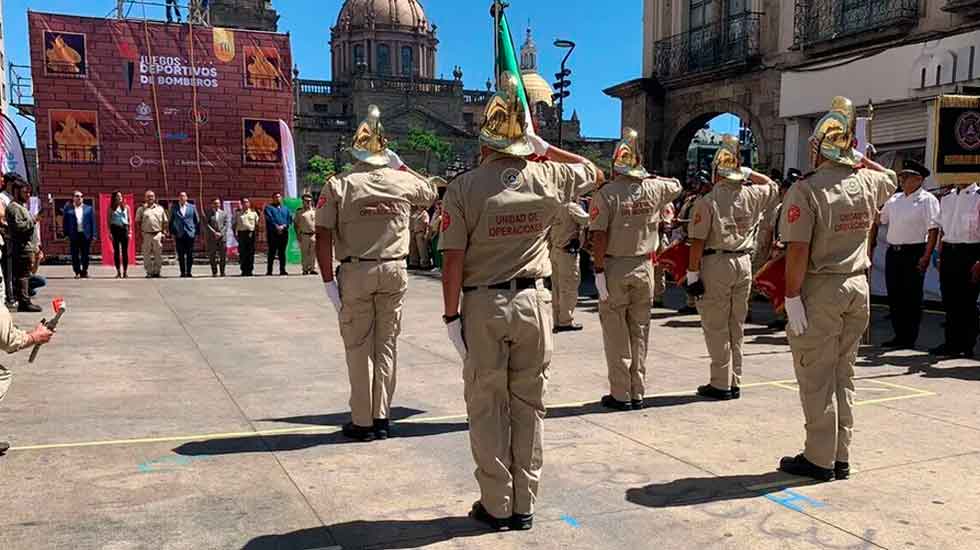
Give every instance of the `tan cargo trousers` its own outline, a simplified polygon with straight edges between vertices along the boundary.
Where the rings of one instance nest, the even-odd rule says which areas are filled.
[[[710,385],[719,390],[728,390],[733,386],[740,386],[741,382],[743,355],[744,323],[748,309],[748,303],[752,281],[750,254],[733,254],[717,253],[703,258],[701,275],[706,291],[702,299],[697,302],[708,352],[711,359],[710,372]]]
[[[163,263],[162,255],[163,245],[163,233],[143,233],[142,238],[142,252],[144,259],[144,266],[145,270],[148,275],[160,275]]]
[[[11,385],[12,381],[12,375],[11,371],[0,365],[0,401],[2,401],[9,389]]]
[[[647,256],[635,257],[607,257],[605,270],[609,297],[605,302],[600,301],[599,308],[611,395],[618,401],[643,400],[645,393],[646,360],[649,336],[652,281],[652,264]]]
[[[654,301],[661,301],[666,291],[667,286],[666,275],[666,269],[658,263],[653,267]],[[662,236],[660,240],[660,245],[657,250],[657,255],[662,254],[666,248],[665,244],[667,241]]]
[[[387,262],[363,262],[342,264],[339,271],[338,283],[341,290],[342,306],[340,314],[340,332],[345,345],[351,392],[350,404],[353,424],[362,427],[371,427],[374,419],[388,419],[396,382],[397,340],[401,326],[401,311],[408,278],[404,261]]]
[[[805,419],[806,439],[804,454],[809,461],[822,468],[833,468],[835,461],[849,462],[849,449],[852,438],[854,394],[854,367],[860,342],[870,318],[869,293],[868,283],[864,274],[844,275],[818,275],[808,274],[803,282],[802,297],[806,309],[809,326],[803,336],[795,336],[788,331]]]
[[[417,232],[412,237],[418,252],[419,265],[423,267],[427,267],[431,265],[429,250],[430,243],[424,232]]]
[[[574,320],[574,311],[577,304],[579,287],[581,280],[580,266],[578,255],[571,254],[560,248],[552,247],[550,254],[552,269],[553,317],[556,326],[567,326],[572,324]]]
[[[316,234],[307,234],[297,233],[297,238],[301,253],[302,269],[304,274],[315,271],[317,259],[316,256]]]
[[[496,518],[508,518],[514,513],[533,514],[543,463],[542,438],[545,413],[544,398],[553,348],[551,329],[551,294],[539,280],[537,288],[520,291],[479,289],[464,294],[462,312],[468,353],[463,372],[471,448],[476,465],[475,476],[481,489],[481,503]]]

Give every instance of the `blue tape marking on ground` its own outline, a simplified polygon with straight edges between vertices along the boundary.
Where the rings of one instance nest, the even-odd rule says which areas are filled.
[[[169,456],[166,456],[138,464],[138,470],[143,473],[149,473],[160,469],[155,467],[171,465],[178,466],[183,466],[191,463],[192,462],[206,459],[207,457],[170,456]]]
[[[815,508],[819,508],[826,505],[822,502],[789,489],[784,490],[776,493],[772,493],[763,495],[768,499],[793,511],[802,512],[804,505]]]
[[[566,514],[561,516],[560,519],[566,523],[570,526],[574,528],[580,528],[580,523],[576,519]]]

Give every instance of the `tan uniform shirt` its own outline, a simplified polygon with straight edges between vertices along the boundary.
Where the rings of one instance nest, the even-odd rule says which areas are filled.
[[[655,178],[642,180],[619,174],[613,181],[602,186],[594,196],[590,213],[590,230],[608,232],[608,247],[605,255],[615,257],[631,257],[648,255],[658,249],[663,209],[681,194],[683,189],[680,183],[674,180]]]
[[[795,184],[786,195],[780,222],[780,237],[783,242],[810,242],[809,274],[850,274],[867,270],[871,264],[867,251],[869,231],[880,208],[897,189],[897,175],[891,169],[883,173],[866,169],[857,170],[835,163],[825,163],[814,173]]]
[[[400,259],[408,256],[410,248],[410,235],[409,226],[412,207],[430,208],[438,195],[435,186],[410,173],[385,167],[379,168],[359,162],[350,172],[331,179],[324,188],[322,196],[326,197],[326,202],[317,210],[316,225],[333,231],[336,256],[340,259],[353,258],[376,259]]]
[[[22,350],[28,343],[28,336],[27,332],[18,329],[13,323],[10,313],[4,308],[0,308],[0,324],[0,350],[4,351],[8,353],[12,353]]]
[[[559,209],[550,232],[550,243],[553,248],[566,248],[572,239],[580,238],[582,227],[587,225],[589,221],[589,216],[576,201],[576,203],[571,202],[566,204],[564,208]]]
[[[597,176],[596,168],[590,164],[565,164],[550,162],[531,162],[494,152],[477,168],[458,177],[449,186],[443,202],[444,208],[439,250],[465,250],[463,285],[473,287],[503,283],[516,278],[545,278],[552,274],[547,234],[558,211],[594,186]]]
[[[411,219],[411,231],[413,234],[420,233],[428,233],[430,220],[427,210],[423,209],[419,209],[413,213]]]
[[[235,225],[235,232],[252,232],[256,231],[259,222],[260,216],[258,212],[252,209],[240,211],[236,214]]]
[[[169,219],[165,210],[160,204],[155,204],[151,207],[141,206],[136,213],[135,220],[142,233],[159,233],[165,231],[169,223]]]
[[[316,208],[312,206],[308,208],[302,207],[296,211],[294,218],[294,225],[298,234],[312,234],[316,232]]]
[[[763,218],[778,206],[780,199],[779,187],[775,183],[768,185],[752,185],[728,182],[720,182],[707,194],[695,203],[689,228],[689,239],[705,240],[705,249],[729,252],[748,252],[754,250],[758,228]]]
[[[443,218],[440,210],[433,215],[428,227],[430,236],[434,237],[440,234],[441,230],[442,220]]]

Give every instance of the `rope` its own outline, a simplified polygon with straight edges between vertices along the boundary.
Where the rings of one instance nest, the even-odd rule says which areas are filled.
[[[198,203],[203,208],[204,203],[203,192],[203,171],[201,165],[202,155],[200,141],[200,128],[198,110],[198,96],[197,75],[194,50],[195,50],[193,17],[188,17],[189,31],[190,60],[192,72],[192,91],[193,119],[195,134],[196,162],[199,184]]]
[[[161,167],[164,181],[165,191],[165,195],[169,196],[169,187],[167,170],[161,124],[161,119],[158,104],[158,99],[155,75],[151,74],[151,86],[155,115],[155,124],[161,160]],[[145,6],[143,4],[143,17],[144,35],[146,42],[148,57],[152,60],[152,49]]]

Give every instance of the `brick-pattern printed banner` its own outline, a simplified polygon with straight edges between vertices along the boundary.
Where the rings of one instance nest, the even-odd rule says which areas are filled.
[[[160,198],[173,198],[182,190],[203,204],[215,198],[268,197],[283,190],[282,141],[279,120],[292,121],[293,102],[290,41],[288,35],[130,20],[104,19],[29,12],[29,26],[42,192],[64,198],[78,188],[90,196],[117,191],[134,194],[139,204],[146,189],[154,189]]]

